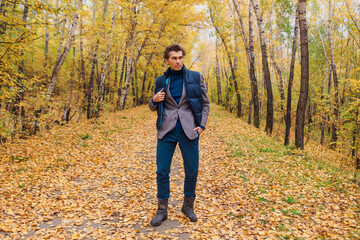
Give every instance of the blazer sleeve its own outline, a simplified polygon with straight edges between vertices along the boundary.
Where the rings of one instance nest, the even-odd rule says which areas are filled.
[[[152,111],[156,111],[157,109],[158,103],[154,103],[153,101],[153,97],[152,97],[149,102],[148,105],[150,110]],[[155,81],[155,89],[154,94],[155,96],[156,92],[157,78]]]
[[[205,128],[206,126],[207,121],[209,116],[210,108],[210,102],[208,97],[207,88],[204,79],[203,75],[201,74],[200,80],[200,84],[202,91],[202,100],[203,98],[202,107],[202,115],[201,126]]]
[[[157,103],[154,103],[152,98],[151,98],[148,104],[151,111],[155,111],[157,108]]]

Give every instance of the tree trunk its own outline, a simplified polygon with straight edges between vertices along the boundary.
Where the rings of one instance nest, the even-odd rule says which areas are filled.
[[[289,145],[290,132],[291,126],[291,113],[292,93],[292,89],[294,74],[294,70],[296,57],[297,41],[298,36],[299,18],[299,11],[298,6],[297,4],[296,11],[295,24],[294,33],[294,37],[292,47],[292,54],[290,66],[290,71],[288,83],[287,102],[286,115],[285,120],[286,128],[285,132],[284,145]]]
[[[78,0],[73,22],[70,30],[70,34],[69,39],[68,39],[62,54],[61,54],[60,58],[56,62],[53,70],[50,84],[47,90],[47,91],[46,95],[50,97],[53,91],[58,75],[65,60],[65,59],[69,52],[73,43],[78,21],[80,7],[81,9],[82,0]]]
[[[79,83],[81,83],[83,84],[84,96],[86,96],[86,92],[87,86],[86,82],[85,69],[85,63],[83,47],[83,40],[82,36],[83,32],[82,18],[80,16],[80,36],[79,34],[80,41],[79,45],[80,51],[80,64],[79,79]],[[84,101],[86,98],[87,97],[84,97]]]
[[[66,24],[67,21],[66,16],[65,16],[63,20],[63,24],[60,30],[59,29],[60,33],[60,37],[59,41],[57,54],[56,61],[57,62],[58,62],[61,56],[62,48],[63,43],[64,39]]]
[[[98,46],[99,40],[97,40],[94,47],[94,45],[92,42],[91,50],[92,48],[92,53],[91,68],[89,82],[87,90],[87,119],[93,118],[92,117],[92,95],[94,87],[95,72],[95,68],[97,60],[97,56]],[[96,1],[94,0],[93,3],[93,11],[92,22],[93,28],[95,27],[96,15]]]
[[[218,52],[218,39],[216,39],[216,74],[217,90],[217,97],[218,99],[217,104],[220,105],[222,104],[221,86],[220,71],[219,61]]]
[[[115,58],[114,74],[114,76],[113,89],[117,89],[118,77],[118,70],[121,57],[119,53],[115,54],[118,56],[116,57]],[[112,97],[111,98],[112,100]]]
[[[70,75],[70,81],[69,92],[70,90],[68,104],[64,106],[63,118],[62,120],[67,122],[68,124],[70,117],[71,107],[70,107],[72,99],[73,85],[73,80],[75,73],[75,47],[73,47],[73,58],[72,71]]]
[[[99,89],[99,96],[97,106],[96,116],[99,116],[100,114],[102,103],[104,99],[105,91],[105,80],[108,74],[109,62],[109,56],[112,49],[112,40],[113,30],[115,26],[115,21],[116,13],[114,8],[112,19],[112,23],[110,33],[106,33],[105,41],[109,42],[108,43],[107,49],[105,55],[104,63],[103,63],[100,76]],[[106,21],[106,17],[108,9],[108,4],[109,0],[105,0],[104,5],[103,17],[102,18],[104,23]]]
[[[300,92],[296,115],[295,138],[295,146],[299,148],[304,149],[304,136],[305,114],[307,101],[309,88],[309,63],[308,40],[308,36],[306,18],[306,0],[299,0],[298,4],[299,10],[299,25],[300,31],[301,53],[301,79]]]
[[[251,121],[252,117],[252,104],[253,100],[252,99],[249,101],[249,105],[248,118],[248,124],[252,125],[251,124],[252,120]]]
[[[119,81],[117,94],[118,96],[116,106],[117,109],[120,109],[121,91],[122,89],[122,82],[125,75],[125,80],[126,78],[127,72],[125,72],[125,69],[127,69],[127,53],[125,50],[124,54],[122,66],[121,73]],[[125,49],[128,49],[128,45],[131,44],[127,41],[125,45]]]
[[[353,62],[354,70],[357,82],[359,79],[357,71],[356,62],[355,53],[354,40],[352,45],[353,53],[353,60],[352,58]]]
[[[332,1],[330,0],[329,3],[329,9],[328,30],[328,37],[331,56],[331,67],[333,75],[333,79],[335,95],[335,101],[334,108],[333,112],[335,117],[335,122],[333,122],[332,127],[332,131],[331,146],[333,149],[336,148],[336,144],[338,139],[337,132],[337,125],[339,118],[339,94],[338,83],[336,67],[335,61],[333,44],[332,37],[332,25],[331,27],[332,21]]]
[[[148,60],[147,63],[145,70],[145,72],[143,78],[141,92],[140,104],[144,104],[145,103],[146,89],[146,82],[147,78],[148,70],[151,64],[151,62],[154,56],[155,56],[155,52],[152,52],[150,55]]]
[[[249,56],[249,72],[251,84],[252,98],[252,102],[254,106],[254,126],[258,128],[260,127],[259,103],[258,88],[257,81],[255,73],[255,61],[254,44],[253,37],[254,39],[252,12],[250,4],[249,5]]]
[[[47,14],[46,13],[45,20],[46,18],[45,23],[45,52],[44,69],[44,70],[47,75],[47,69],[46,69],[48,65],[49,58],[48,54],[49,50],[49,30],[48,26],[49,22],[49,15]],[[46,3],[47,4],[49,4],[49,1],[47,0]]]
[[[262,65],[265,85],[267,93],[267,108],[266,125],[265,130],[267,134],[271,134],[273,130],[273,97],[271,79],[268,61],[267,53],[267,49],[265,39],[264,26],[262,17],[260,13],[258,5],[255,1],[256,0],[250,0],[254,10],[257,20],[259,28],[259,32],[261,45],[262,57]]]
[[[253,40],[253,24],[251,8],[251,3],[249,3],[249,40],[246,34],[244,25],[242,17],[239,10],[237,0],[232,0],[233,3],[235,11],[236,12],[239,19],[239,23],[242,37],[246,51],[246,54],[249,66],[248,68],[251,86],[251,91],[252,95],[251,100],[252,105],[254,105],[254,126],[258,128],[259,128],[260,124],[259,113],[259,101],[257,81],[255,73],[255,58]],[[250,112],[250,107],[249,110]]]
[[[132,77],[133,77],[133,71],[130,70],[133,66],[134,61],[133,56],[130,51],[127,66],[127,73],[122,91],[120,102],[120,106],[119,109],[122,110],[125,108],[126,100],[128,93]],[[134,15],[136,16],[132,16],[132,21],[131,25],[132,25],[129,35],[129,41],[130,45],[129,48],[130,50],[134,49],[135,44],[136,30],[137,26],[136,15],[136,9],[134,9]],[[135,65],[134,68],[136,67]]]

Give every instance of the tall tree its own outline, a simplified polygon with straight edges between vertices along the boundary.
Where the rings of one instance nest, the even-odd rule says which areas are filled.
[[[220,105],[222,104],[221,85],[220,70],[219,60],[218,45],[218,40],[216,37],[216,64],[216,68],[215,72],[216,76],[217,90],[217,104]]]
[[[246,55],[248,60],[249,66],[248,70],[250,79],[251,87],[251,93],[252,95],[250,103],[249,110],[253,105],[254,111],[254,126],[258,128],[260,127],[259,107],[259,103],[258,90],[257,81],[255,73],[255,63],[254,42],[253,21],[251,8],[251,4],[249,1],[249,39],[246,33],[242,16],[239,10],[238,3],[236,0],[232,0],[234,7],[236,13],[238,17],[242,37],[246,51]],[[251,121],[248,123],[251,124]]]
[[[260,13],[258,5],[255,0],[250,0],[256,16],[258,24],[259,30],[260,39],[262,56],[262,66],[264,79],[267,95],[267,109],[266,124],[265,131],[269,134],[271,134],[273,130],[273,94],[272,89],[271,78],[268,61],[267,52],[267,48],[265,38],[265,33],[263,19]]]
[[[328,38],[330,50],[331,60],[331,68],[333,77],[334,89],[334,94],[335,100],[333,112],[335,117],[334,123],[333,121],[332,126],[332,131],[331,144],[332,148],[336,148],[336,143],[338,139],[337,130],[337,125],[339,118],[339,93],[338,80],[335,61],[334,50],[332,35],[332,0],[329,0],[328,15]]]
[[[306,18],[306,0],[299,0],[298,4],[299,14],[300,41],[301,45],[301,81],[299,98],[297,108],[296,116],[295,135],[295,146],[299,148],[304,149],[304,136],[305,116],[309,87],[309,62],[308,39],[308,32]]]
[[[294,34],[292,46],[292,52],[290,66],[290,71],[288,83],[287,102],[286,111],[285,122],[286,128],[285,132],[284,145],[289,145],[290,134],[291,124],[291,113],[292,93],[292,89],[294,74],[295,63],[296,57],[297,41],[298,37],[299,19],[299,13],[298,6],[297,4],[295,16],[295,21]]]
[[[95,73],[95,69],[97,61],[97,54],[98,50],[99,40],[97,40],[95,44],[93,42],[91,45],[91,51],[92,49],[91,58],[91,66],[89,82],[86,95],[87,97],[87,117],[88,119],[92,118],[92,96],[94,87]],[[92,24],[93,28],[95,28],[96,20],[96,14],[97,4],[96,6],[97,1],[95,0],[93,1],[93,5]],[[96,36],[98,39],[99,35],[98,37],[96,33]]]

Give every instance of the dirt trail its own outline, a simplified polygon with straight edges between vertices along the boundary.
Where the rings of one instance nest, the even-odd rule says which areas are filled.
[[[278,142],[217,107],[213,107],[207,128],[200,140],[200,164],[195,207],[199,222],[191,223],[180,211],[183,195],[183,170],[181,154],[178,147],[174,156],[170,178],[171,193],[168,219],[159,227],[152,227],[149,223],[156,211],[156,166],[155,162],[156,146],[155,113],[149,111],[146,106],[115,113],[108,113],[96,121],[85,121],[77,125],[70,125],[57,128],[26,140],[20,140],[0,147],[2,154],[0,168],[0,239],[214,239],[297,239],[325,238],[340,239],[344,236],[356,239],[359,233],[359,188],[348,180],[348,175],[327,165],[313,161],[303,154],[284,147]]]

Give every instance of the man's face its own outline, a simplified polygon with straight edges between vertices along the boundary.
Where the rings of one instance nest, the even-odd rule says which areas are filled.
[[[183,55],[182,51],[174,52],[176,51],[173,51],[169,52],[169,57],[167,60],[165,57],[165,61],[169,66],[172,70],[176,71],[180,71],[182,69],[183,65]]]

